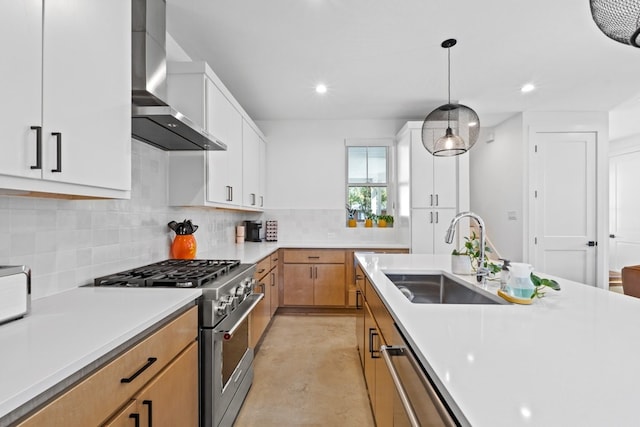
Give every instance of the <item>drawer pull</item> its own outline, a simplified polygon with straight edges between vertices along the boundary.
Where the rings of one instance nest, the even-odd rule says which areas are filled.
[[[152,416],[153,412],[152,405],[152,401],[150,400],[143,400],[143,405],[147,405],[148,407],[148,426],[151,427],[152,427]]]
[[[263,273],[266,269],[264,267],[262,270],[261,268],[258,272],[257,270],[257,274],[259,274]]]
[[[134,426],[136,427],[140,427],[140,415],[136,413],[133,413],[129,415],[129,419],[130,418],[134,420]]]
[[[154,363],[157,361],[157,357],[149,357],[146,362],[144,366],[143,366],[131,376],[127,378],[123,378],[121,379],[121,383],[130,383],[147,369]]]
[[[320,259],[320,256],[308,256],[308,259]]]

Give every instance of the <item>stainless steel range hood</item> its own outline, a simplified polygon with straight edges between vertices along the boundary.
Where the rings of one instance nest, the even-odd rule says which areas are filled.
[[[166,79],[166,0],[132,0],[132,137],[164,150],[226,150],[226,145],[166,103],[167,96]]]

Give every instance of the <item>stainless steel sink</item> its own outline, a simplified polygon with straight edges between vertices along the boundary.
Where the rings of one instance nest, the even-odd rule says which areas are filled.
[[[447,276],[439,274],[384,274],[391,280],[412,303],[421,304],[510,304],[498,296],[465,282],[459,282]]]

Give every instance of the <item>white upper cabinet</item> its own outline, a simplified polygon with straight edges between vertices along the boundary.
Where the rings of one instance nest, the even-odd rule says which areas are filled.
[[[445,208],[456,207],[457,181],[457,160],[456,156],[448,157],[436,157],[429,153],[422,143],[422,129],[412,129],[411,134],[411,167],[413,184],[411,188],[412,208]],[[437,138],[440,131],[444,134],[445,129],[439,130],[429,130],[431,138]]]
[[[260,208],[260,150],[261,140],[258,134],[245,119],[243,122],[243,133],[242,131],[243,141],[243,205],[252,208]]]
[[[168,95],[169,103],[226,145],[227,151],[185,152],[170,152],[169,201],[171,205],[182,206],[203,206],[240,208],[249,210],[260,209],[258,159],[260,137],[246,118],[244,112],[208,65],[203,62],[177,62],[168,64]],[[248,171],[255,170],[255,177]],[[247,153],[255,153],[255,159]]]
[[[4,118],[0,126],[2,157],[0,161],[0,188],[32,192],[42,192],[93,197],[129,197],[131,185],[131,65],[131,3],[125,0],[109,1],[52,0],[42,1],[19,1],[1,0],[0,33],[5,60],[2,66],[1,92],[4,98],[0,110]]]
[[[259,207],[263,209],[266,205],[266,190],[267,164],[266,157],[267,151],[266,142],[260,137],[260,141],[259,154],[260,152],[259,161],[260,178],[259,183]]]

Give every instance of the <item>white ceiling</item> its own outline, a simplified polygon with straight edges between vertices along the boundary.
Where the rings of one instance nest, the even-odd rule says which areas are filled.
[[[447,54],[439,43],[448,38],[457,38],[458,44],[451,49],[452,99],[476,109],[484,126],[492,126],[519,111],[608,111],[640,93],[640,50],[608,39],[591,20],[589,0],[196,0],[167,0],[167,30],[193,60],[206,60],[254,120],[299,119],[421,119],[447,99]],[[518,89],[526,82],[533,82],[539,89],[523,96]],[[316,95],[314,88],[318,82],[325,82],[330,90],[323,96]]]

